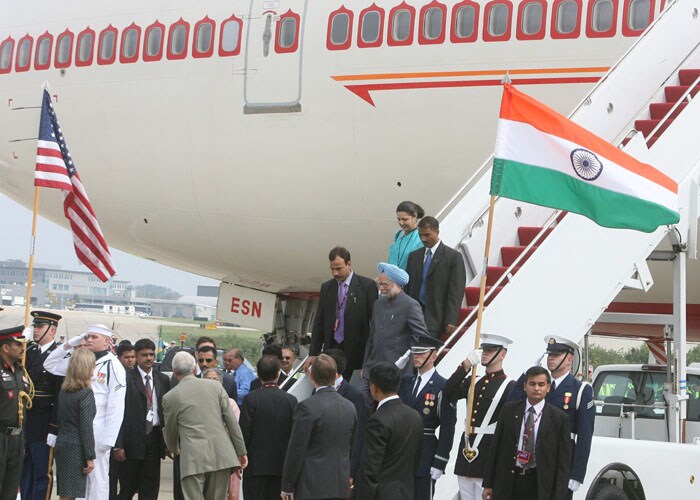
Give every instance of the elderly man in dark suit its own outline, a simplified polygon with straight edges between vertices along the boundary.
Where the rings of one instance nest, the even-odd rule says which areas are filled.
[[[280,500],[283,465],[292,429],[293,415],[297,405],[297,398],[279,389],[278,382],[280,367],[279,360],[274,356],[265,355],[257,362],[257,374],[262,384],[259,390],[252,391],[245,397],[240,416],[239,422],[246,446],[249,451],[249,466],[244,470],[243,481],[243,494],[245,498],[264,500]]]
[[[372,279],[353,273],[350,252],[344,247],[334,247],[329,254],[330,267],[333,278],[322,285],[312,330],[312,339],[306,368],[321,351],[332,348],[341,349],[347,357],[347,365],[343,375],[347,380],[351,378],[353,371],[361,368],[367,340],[369,334],[373,305],[377,297],[377,289]]]
[[[170,382],[167,376],[153,370],[156,345],[149,339],[140,339],[134,345],[136,356],[136,367],[127,372],[124,418],[113,452],[115,459],[120,462],[119,473],[120,490],[118,496],[119,500],[131,499],[137,492],[140,500],[157,500],[160,484],[160,469],[161,461],[165,456],[165,446],[162,433],[164,423],[162,397],[170,390]]]
[[[484,474],[482,500],[566,500],[568,493],[571,447],[569,418],[565,413],[544,400],[551,386],[551,377],[547,370],[539,366],[532,366],[525,374],[524,390],[526,394],[526,401],[509,401],[503,407],[489,452]]]
[[[370,390],[378,405],[376,412],[367,422],[360,466],[357,473],[352,498],[358,500],[414,500],[414,477],[419,464],[423,432],[423,422],[418,412],[401,402],[397,393],[401,379],[401,373],[394,364],[385,362],[375,365],[370,371]]]
[[[409,254],[407,269],[410,279],[406,291],[411,297],[419,301],[424,310],[426,326],[433,337],[450,336],[457,326],[466,283],[466,273],[463,259],[460,253],[441,242],[439,238],[439,222],[433,217],[422,218],[418,225],[419,236],[425,247]]]
[[[357,420],[354,405],[335,392],[334,385],[337,368],[332,358],[326,354],[321,354],[313,361],[309,375],[315,388],[315,393],[298,405],[294,415],[294,423],[284,463],[282,483],[282,500],[338,499],[348,498],[350,491],[350,457]]]

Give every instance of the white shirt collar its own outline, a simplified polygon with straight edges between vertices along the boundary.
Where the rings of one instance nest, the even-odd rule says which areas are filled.
[[[343,376],[342,375],[336,379],[334,383],[334,388],[337,390],[343,382],[344,380]]]
[[[388,402],[395,399],[399,399],[399,396],[397,395],[393,395],[395,396],[390,396],[384,399],[380,402],[378,403],[377,410],[383,405]]]
[[[555,383],[555,389],[560,386],[560,385],[563,381],[568,375],[568,373],[566,373],[559,378],[553,379],[553,383]]]
[[[437,249],[441,242],[438,240],[436,244],[432,247],[430,247],[432,257],[434,257]]]
[[[153,380],[153,368],[148,374],[137,365],[136,366],[136,367],[138,370],[142,379],[145,381],[146,374],[147,375],[149,375],[151,380]]]
[[[542,399],[540,402],[535,405],[534,405],[535,410],[535,414],[538,415],[541,413],[545,405],[545,399]],[[525,412],[526,415],[530,407],[534,407],[530,404],[529,400],[526,399]]]
[[[51,346],[55,344],[55,340],[54,340],[42,346],[39,346],[40,350],[40,351],[42,354],[46,352]]]

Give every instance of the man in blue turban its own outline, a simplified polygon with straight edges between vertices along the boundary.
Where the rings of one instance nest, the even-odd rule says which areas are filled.
[[[369,389],[369,371],[372,367],[381,362],[388,362],[393,363],[410,348],[413,335],[427,335],[428,332],[419,302],[408,296],[402,289],[408,282],[409,278],[407,273],[397,266],[382,262],[377,265],[377,276],[376,281],[380,296],[374,304],[369,336],[366,347],[362,373],[362,391],[368,407],[372,407],[373,402]],[[412,369],[408,366],[407,373]]]

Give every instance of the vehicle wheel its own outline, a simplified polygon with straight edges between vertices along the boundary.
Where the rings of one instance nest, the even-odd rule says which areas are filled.
[[[608,484],[604,484],[599,486],[595,489],[594,493],[591,498],[593,500],[629,500],[629,499],[625,492],[618,487],[614,485]]]

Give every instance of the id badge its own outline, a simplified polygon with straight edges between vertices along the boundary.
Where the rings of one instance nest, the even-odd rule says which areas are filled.
[[[526,451],[520,450],[518,450],[516,459],[519,464],[524,465],[529,463],[531,458],[531,453]]]
[[[146,420],[150,422],[153,422],[154,417],[154,413],[153,410],[148,410],[148,412],[146,416]]]

